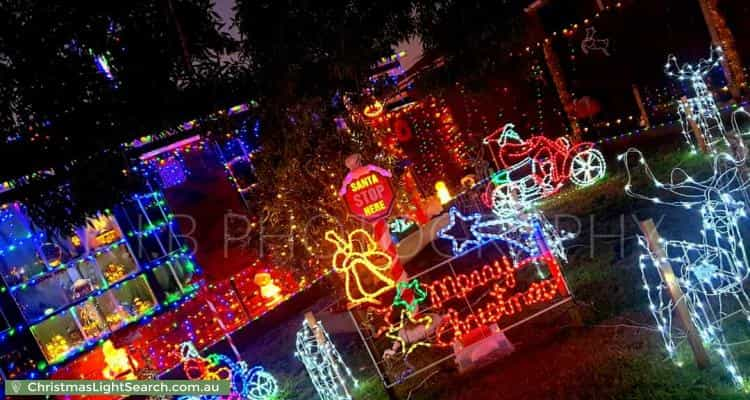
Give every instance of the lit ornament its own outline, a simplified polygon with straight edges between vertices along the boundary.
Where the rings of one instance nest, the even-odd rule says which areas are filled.
[[[379,296],[394,288],[395,282],[389,275],[392,262],[392,257],[385,252],[381,251],[372,236],[366,230],[358,229],[349,233],[348,238],[345,240],[333,231],[326,232],[325,236],[326,240],[334,244],[337,248],[332,258],[334,271],[345,274],[345,282],[346,294],[352,307],[363,303],[380,304]]]
[[[723,58],[723,52],[721,47],[713,47],[709,59],[702,59],[696,64],[689,64],[679,65],[675,56],[670,55],[665,66],[665,71],[668,76],[676,78],[681,84],[686,83],[690,84],[694,92],[692,97],[687,97],[686,102],[678,101],[678,111],[682,128],[682,132],[693,151],[697,150],[695,140],[691,134],[690,121],[698,125],[705,139],[706,145],[710,151],[715,152],[714,148],[717,143],[724,139],[725,129],[720,112],[714,98],[707,85],[705,79],[714,68],[719,67]]]
[[[312,327],[305,318],[301,331],[297,331],[296,346],[296,355],[303,363],[317,392],[322,400],[352,400],[350,387],[357,387],[358,383],[336,349],[322,325],[319,321]]]
[[[427,297],[427,292],[422,288],[420,282],[416,279],[414,279],[409,282],[399,281],[396,287],[396,294],[394,298],[393,305],[395,307],[403,307],[410,315],[416,312],[419,306]]]
[[[424,329],[424,333],[428,331],[433,321],[431,316],[427,315],[419,317],[415,317],[412,313],[401,309],[400,320],[397,324],[390,327],[385,335],[388,338],[397,342],[401,351],[404,356],[408,356],[412,352],[419,347],[431,347],[431,344],[425,340],[410,341],[408,337],[407,322],[412,325],[422,326],[420,327]]]
[[[484,144],[497,146],[497,150],[492,150],[492,155],[498,167],[506,170],[505,179],[520,189],[524,201],[533,201],[539,198],[549,196],[559,191],[568,180],[580,187],[588,186],[603,178],[606,172],[606,163],[602,154],[594,148],[594,144],[590,142],[581,142],[571,145],[567,139],[563,137],[553,140],[543,136],[534,136],[524,141],[515,130],[514,124],[507,124],[483,140]]]
[[[212,400],[227,399],[238,400],[242,399],[257,400],[268,400],[274,398],[278,393],[278,385],[274,377],[259,366],[249,368],[245,361],[234,362],[227,356],[215,353],[204,357],[200,355],[192,342],[182,342],[179,347],[181,361],[185,374],[189,380],[229,380],[231,384],[231,393],[227,396],[183,396],[178,398],[182,400]]]
[[[640,258],[640,267],[645,290],[649,300],[651,310],[670,357],[676,358],[676,342],[672,332],[672,313],[675,307],[666,284],[662,280],[650,282],[656,274],[647,273],[647,267],[659,268],[661,261],[669,262],[674,267],[675,281],[682,290],[690,316],[704,342],[715,349],[736,384],[741,387],[744,382],[727,341],[722,324],[735,310],[750,321],[750,297],[744,286],[750,272],[740,222],[746,215],[743,203],[734,199],[748,189],[750,185],[740,180],[740,167],[745,161],[738,162],[725,154],[718,154],[714,160],[714,174],[705,180],[698,181],[679,168],[673,169],[669,183],[661,182],[655,177],[638,150],[630,149],[619,158],[624,160],[628,176],[625,192],[631,196],[660,204],[698,211],[701,218],[701,242],[664,240],[660,243],[666,254],[666,260],[659,260],[651,251],[645,238],[639,236],[639,243],[646,251]],[[668,201],[634,192],[631,183],[630,155],[637,156],[639,163],[657,188],[668,192],[673,200]]]
[[[443,181],[437,181],[435,185],[436,194],[441,204],[444,205],[448,203],[453,199],[449,191],[445,182]]]
[[[113,344],[110,340],[106,340],[103,345],[102,349],[106,366],[103,368],[102,373],[103,377],[108,380],[133,380],[138,379],[133,370],[133,369],[138,367],[137,362],[131,358],[125,349],[115,348]]]

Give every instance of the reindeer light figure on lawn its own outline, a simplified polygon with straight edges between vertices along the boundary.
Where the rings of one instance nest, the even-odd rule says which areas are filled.
[[[670,357],[676,357],[676,344],[672,332],[672,315],[676,305],[669,295],[669,290],[660,272],[660,281],[652,282],[654,274],[646,270],[649,263],[658,270],[665,261],[674,267],[675,280],[685,294],[681,300],[686,303],[691,319],[703,341],[718,353],[736,385],[743,386],[744,380],[738,369],[733,355],[729,349],[723,326],[725,320],[736,315],[743,315],[750,322],[750,297],[742,285],[750,275],[747,255],[740,226],[740,220],[746,216],[744,203],[735,199],[750,185],[739,179],[740,167],[746,160],[736,161],[726,154],[719,154],[714,157],[713,175],[702,181],[694,179],[685,171],[679,168],[673,170],[668,183],[661,182],[653,174],[640,151],[631,148],[619,158],[624,160],[628,177],[624,192],[633,197],[688,210],[696,209],[700,212],[701,229],[699,242],[679,240],[660,240],[666,256],[665,260],[655,255],[644,237],[639,237],[639,244],[647,250],[640,258],[640,267],[651,310]],[[656,187],[669,193],[674,200],[668,201],[634,192],[631,183],[630,155],[636,155],[646,174],[654,182]]]
[[[668,76],[675,77],[680,83],[689,82],[694,92],[694,96],[684,98],[678,102],[678,110],[683,134],[694,151],[696,142],[690,136],[691,123],[696,123],[705,139],[706,146],[711,152],[715,152],[715,146],[720,140],[725,139],[725,128],[716,102],[706,83],[706,77],[723,61],[723,52],[720,46],[711,49],[711,53],[708,59],[702,59],[696,64],[689,64],[679,65],[675,56],[670,54],[664,70]]]

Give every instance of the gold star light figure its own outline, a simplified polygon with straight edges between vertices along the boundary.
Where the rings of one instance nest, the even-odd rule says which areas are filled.
[[[420,318],[416,318],[405,310],[402,309],[399,323],[390,327],[386,335],[386,337],[400,343],[401,352],[405,356],[407,356],[418,347],[422,346],[427,347],[431,347],[431,344],[425,340],[418,340],[409,344],[408,334],[404,329],[406,326],[407,322],[413,325],[423,325],[425,332],[424,338],[426,338],[426,334],[433,321],[431,316],[426,315]]]

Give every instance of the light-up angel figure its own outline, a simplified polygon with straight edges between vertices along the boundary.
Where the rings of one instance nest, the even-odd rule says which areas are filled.
[[[640,260],[642,275],[651,310],[670,356],[675,358],[676,344],[672,332],[672,315],[676,305],[669,296],[669,290],[662,278],[653,282],[655,276],[663,276],[646,271],[649,264],[658,269],[663,262],[669,262],[674,269],[675,280],[684,293],[682,300],[687,306],[691,318],[703,341],[716,350],[737,385],[743,385],[743,379],[738,370],[733,356],[729,349],[722,325],[723,321],[735,315],[744,315],[750,322],[750,297],[742,285],[750,275],[747,256],[739,221],[746,216],[744,203],[735,199],[748,185],[739,180],[739,163],[726,154],[720,154],[715,157],[713,175],[707,179],[698,181],[679,168],[673,170],[668,184],[655,178],[639,150],[631,149],[619,157],[625,164],[629,178],[624,190],[628,195],[656,203],[698,211],[701,223],[701,241],[664,240],[660,243],[666,255],[666,260],[658,258],[650,249],[646,239],[639,236],[639,244],[646,249]],[[654,181],[656,187],[669,193],[674,200],[667,201],[634,192],[631,183],[631,156],[636,156],[648,177]]]
[[[665,66],[665,71],[668,76],[674,77],[682,83],[690,83],[694,92],[692,97],[687,97],[686,101],[678,101],[678,110],[683,134],[693,150],[696,151],[696,144],[690,132],[690,122],[694,121],[700,129],[705,139],[706,145],[711,152],[715,152],[715,145],[724,139],[725,130],[718,107],[712,94],[709,90],[705,80],[708,75],[714,68],[718,67],[723,59],[723,52],[721,47],[713,47],[709,59],[702,59],[696,64],[687,64],[679,65],[677,59],[674,55],[670,55]]]

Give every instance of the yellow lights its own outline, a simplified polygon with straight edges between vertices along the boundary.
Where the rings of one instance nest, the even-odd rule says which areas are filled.
[[[395,287],[395,282],[388,276],[393,260],[390,255],[380,250],[377,244],[371,235],[363,229],[358,229],[349,233],[347,240],[343,238],[333,231],[327,231],[324,238],[336,246],[336,251],[332,258],[333,267],[336,272],[345,274],[345,284],[346,294],[352,308],[363,303],[382,304],[377,298],[384,293]]]
[[[409,343],[406,341],[413,335],[409,335],[408,331],[404,329],[407,321],[411,324],[417,326],[422,325],[424,328],[424,332],[427,333],[433,321],[429,314],[419,318],[416,318],[405,310],[402,309],[399,323],[390,327],[384,336],[400,343],[400,349],[403,355],[407,356],[418,347],[422,346],[427,347],[431,347],[430,343],[423,340],[419,340]]]
[[[260,287],[260,293],[263,298],[267,300],[267,306],[271,306],[276,304],[282,300],[281,292],[282,292],[281,288],[276,285],[273,279],[269,273],[265,272],[259,272],[254,277],[254,283]]]
[[[137,363],[130,358],[126,350],[121,348],[116,348],[110,340],[106,340],[103,344],[102,350],[103,352],[106,365],[102,370],[102,374],[105,379],[112,380],[135,380],[137,378],[133,371],[133,368],[137,368]]]
[[[382,115],[383,111],[383,105],[380,101],[375,101],[374,103],[365,107],[363,111],[363,114],[369,118],[376,118],[381,115]]]
[[[436,194],[442,206],[448,203],[453,199],[447,187],[446,183],[443,181],[437,181],[435,185]]]

